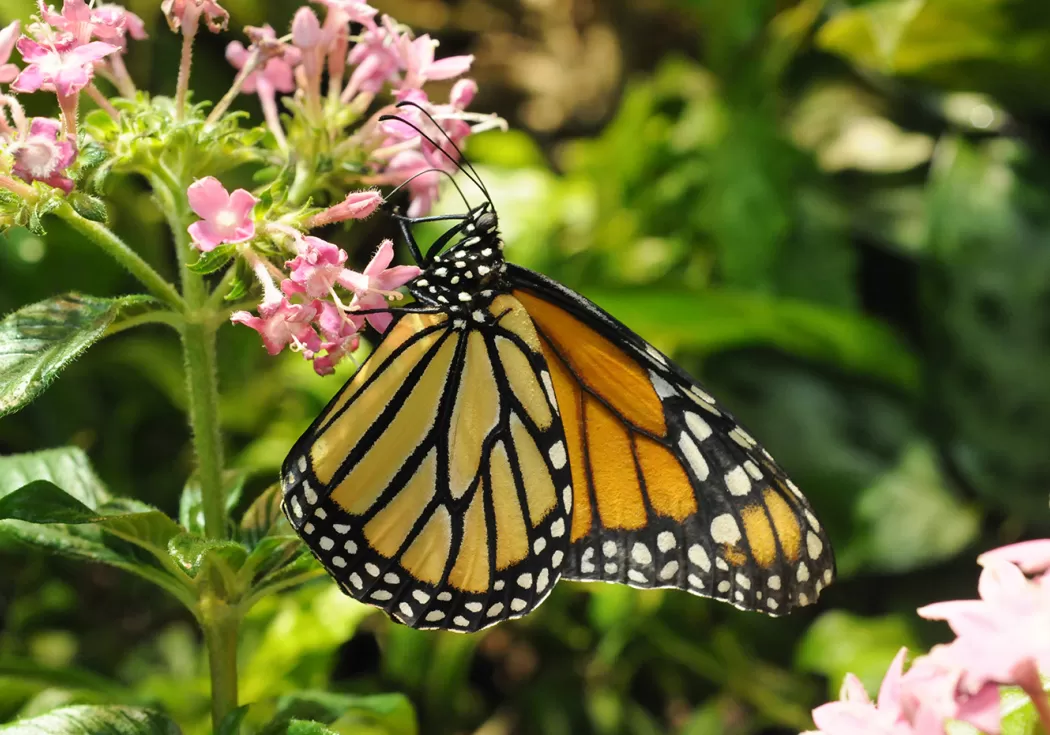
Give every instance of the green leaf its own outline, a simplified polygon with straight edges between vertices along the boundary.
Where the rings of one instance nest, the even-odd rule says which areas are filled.
[[[283,724],[306,720],[330,726],[332,732],[360,735],[367,733],[382,733],[390,735],[416,735],[418,730],[414,708],[406,696],[396,693],[365,695],[342,694],[317,691],[303,691],[278,698],[277,714],[272,722],[263,732],[280,731]]]
[[[241,725],[249,711],[250,705],[243,705],[229,713],[224,717],[217,730],[215,735],[240,735],[241,729]]]
[[[200,274],[208,274],[216,272],[232,260],[236,252],[236,245],[222,245],[208,252],[203,252],[198,260],[188,266],[191,271]]]
[[[935,564],[957,554],[977,538],[980,520],[979,508],[964,503],[948,488],[934,448],[921,440],[906,447],[897,467],[893,468],[862,493],[855,506],[856,529],[848,546],[839,553],[839,568],[845,575],[862,567],[898,573]]]
[[[179,735],[181,731],[175,723],[165,715],[151,710],[121,706],[74,706],[56,710],[47,714],[0,728],[4,735],[107,735]]]
[[[168,543],[168,550],[172,557],[188,576],[194,578],[202,574],[209,575],[214,581],[223,583],[224,587],[222,591],[224,599],[234,600],[239,599],[244,590],[236,580],[236,576],[250,554],[245,547],[233,541],[207,539],[195,534],[181,533],[171,538]]]
[[[338,733],[330,729],[321,723],[312,721],[298,720],[292,720],[284,731],[289,735],[339,735]]]
[[[79,215],[91,221],[103,223],[107,222],[108,216],[106,206],[102,200],[82,192],[76,192],[69,197],[70,204]]]
[[[76,447],[65,447],[32,453],[15,455],[0,458],[0,498],[36,480],[47,480],[61,487],[71,496],[88,507],[94,509],[110,500],[110,495],[94,472],[87,457],[82,450]]]
[[[0,417],[19,410],[43,392],[64,368],[104,335],[106,329],[124,309],[150,302],[148,297],[133,296],[116,299],[99,298],[76,294],[68,294],[21,308],[0,321]]]
[[[880,323],[849,311],[740,291],[717,289],[686,293],[649,288],[614,291],[590,289],[585,294],[658,346],[680,347],[706,354],[747,346],[767,345],[804,358],[824,362],[846,371],[875,378],[908,389],[917,388],[919,371],[916,358],[891,330]]]
[[[287,522],[281,507],[282,491],[279,484],[274,484],[265,490],[251,505],[242,517],[240,525],[240,537],[252,546],[264,537],[274,535],[288,536],[295,535],[293,530]]]
[[[871,694],[877,691],[890,663],[902,646],[914,651],[919,645],[907,618],[895,615],[873,618],[865,618],[843,611],[832,611],[824,614],[811,625],[796,650],[796,665],[803,670],[821,674],[828,678],[829,696],[835,699],[846,673],[852,673],[860,679]]]
[[[187,483],[180,498],[179,511],[179,523],[190,532],[196,533],[204,531],[203,497],[198,475],[193,475]],[[239,471],[231,470],[224,473],[225,508],[228,512],[232,510],[240,500],[247,477],[246,473]]]

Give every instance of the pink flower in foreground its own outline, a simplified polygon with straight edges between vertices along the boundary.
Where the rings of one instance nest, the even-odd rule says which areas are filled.
[[[73,96],[91,83],[94,63],[119,50],[118,46],[102,42],[93,42],[80,45],[46,46],[24,36],[17,41],[16,46],[28,65],[19,75],[10,88],[18,92],[34,92],[40,89],[55,90],[60,96]]]
[[[255,235],[255,224],[252,218],[252,211],[258,200],[246,190],[239,189],[230,194],[215,177],[206,177],[195,182],[188,189],[187,194],[191,208],[202,219],[190,225],[188,229],[196,247],[207,253],[223,243],[237,243],[247,241]]]
[[[142,19],[119,5],[107,4],[92,7],[84,0],[64,0],[61,12],[57,12],[43,1],[39,0],[40,17],[57,31],[78,44],[85,44],[93,38],[122,45],[125,36],[129,34],[138,41],[147,38]]]
[[[235,312],[231,317],[231,322],[243,324],[258,332],[269,354],[277,355],[289,344],[305,352],[312,353],[321,349],[321,341],[311,323],[318,315],[321,305],[317,302],[305,304],[295,304],[283,298],[278,304],[259,307],[260,315],[256,316],[244,311]]]
[[[313,236],[305,236],[297,244],[298,256],[286,264],[291,271],[290,280],[296,287],[295,292],[305,293],[309,298],[321,298],[327,296],[342,274],[347,257],[347,253],[335,245]]]
[[[361,310],[382,309],[387,308],[387,298],[396,298],[401,296],[395,290],[417,277],[421,271],[417,266],[400,266],[390,267],[394,254],[392,241],[388,239],[383,241],[362,274],[345,269],[338,280],[339,284],[355,293],[355,298],[350,307]],[[387,312],[366,315],[367,320],[378,332],[385,333],[392,320],[392,316]]]
[[[59,121],[47,118],[34,118],[26,134],[22,135],[7,148],[14,161],[13,172],[27,182],[39,181],[69,193],[72,189],[74,182],[62,174],[72,163],[76,155],[76,149],[72,142],[58,139],[63,128]]]
[[[955,644],[935,647],[931,654],[917,659],[900,682],[900,698],[902,710],[917,732],[944,733],[946,721],[953,720],[968,722],[988,735],[998,735],[1000,728],[1000,699],[998,686],[986,681],[969,690],[965,680],[967,672],[959,665],[964,662],[953,649]]]
[[[8,62],[21,32],[20,22],[17,20],[0,30],[0,83],[7,84],[15,80],[19,74],[20,70],[18,66]]]
[[[900,697],[900,686],[906,649],[902,648],[892,662],[882,683],[876,704],[872,702],[860,681],[853,674],[847,674],[841,690],[840,701],[825,704],[813,710],[813,718],[820,735],[911,735],[914,731],[902,717]]]

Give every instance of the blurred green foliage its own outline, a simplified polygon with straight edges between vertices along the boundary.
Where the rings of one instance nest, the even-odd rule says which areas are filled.
[[[806,729],[810,708],[835,693],[848,670],[873,689],[899,646],[927,646],[947,637],[943,626],[918,621],[913,608],[931,601],[975,596],[977,551],[1046,531],[1050,422],[1050,134],[1044,81],[1050,73],[1050,7],[1040,0],[873,0],[869,2],[664,0],[650,11],[692,40],[651,67],[627,67],[616,113],[597,129],[537,136],[524,129],[479,137],[469,150],[497,202],[510,258],[556,278],[600,303],[701,377],[763,442],[807,492],[835,543],[842,577],[814,610],[775,621],[682,594],[563,584],[536,614],[476,637],[416,632],[384,621],[322,581],[257,603],[245,627],[241,649],[243,722],[255,726],[285,716],[288,732],[311,731],[300,720],[321,719],[337,732],[444,733],[755,733]],[[36,715],[62,705],[132,704],[167,713],[190,733],[207,730],[207,667],[187,613],[131,574],[29,553],[10,538],[0,542],[0,718]],[[161,328],[145,327],[97,343],[32,405],[0,421],[0,451],[7,454],[72,445],[56,472],[90,472],[101,493],[131,495],[175,515],[190,465],[178,345]],[[348,373],[321,380],[295,355],[269,360],[250,331],[229,327],[221,335],[222,416],[231,454],[244,482],[240,513],[270,484],[287,449]],[[129,277],[56,222],[45,238],[19,230],[0,243],[0,313],[73,289],[103,299],[129,290]],[[164,231],[138,181],[109,183],[113,226],[148,260],[171,275]],[[132,52],[132,73],[169,93],[176,46],[149,0],[129,3],[149,21],[156,45]],[[221,43],[208,38],[200,60],[203,93],[216,98],[233,75],[221,63]],[[228,2],[239,23],[287,22],[295,3]],[[451,22],[432,30],[455,45],[485,37],[484,23],[463,29]],[[349,243],[360,261],[390,224],[374,220]],[[616,23],[622,3],[608,0],[599,16],[626,40],[633,28]],[[497,111],[515,117],[495,78],[485,81]],[[376,3],[408,21],[421,3]],[[0,7],[0,19],[30,13],[30,1]],[[497,0],[493,14],[518,6]],[[182,520],[193,518],[191,494]]]

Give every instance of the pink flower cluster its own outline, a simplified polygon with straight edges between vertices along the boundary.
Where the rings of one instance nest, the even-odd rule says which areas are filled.
[[[263,299],[258,308],[258,316],[242,310],[233,314],[230,319],[258,331],[269,354],[277,355],[287,347],[300,351],[320,376],[331,373],[338,362],[358,348],[360,330],[367,324],[384,333],[392,321],[386,302],[401,297],[396,290],[417,276],[421,270],[414,266],[392,266],[393,243],[386,239],[362,273],[346,268],[347,253],[334,244],[280,224],[270,225],[271,236],[289,239],[294,243],[296,257],[286,262],[287,274],[246,245],[240,253],[251,265],[257,281],[263,286]],[[187,192],[192,209],[201,219],[188,227],[195,246],[204,253],[221,245],[247,243],[257,235],[253,212],[258,200],[243,188],[229,193],[218,180],[210,177],[195,182]],[[344,201],[312,217],[311,225],[368,217],[383,201],[376,190],[351,193]]]
[[[291,44],[281,43],[269,27],[247,29],[252,43],[247,47],[236,41],[227,47],[227,58],[234,67],[245,72],[241,92],[258,94],[269,129],[283,149],[288,138],[279,114],[276,93],[288,94],[300,90],[306,112],[322,119],[326,103],[366,111],[377,95],[388,88],[396,101],[418,103],[437,123],[437,127],[419,109],[386,107],[375,114],[350,140],[367,153],[373,170],[364,183],[376,185],[399,185],[409,181],[410,217],[427,213],[436,199],[442,171],[453,173],[456,169],[455,153],[446,136],[459,145],[472,133],[502,123],[495,117],[466,112],[478,89],[474,80],[462,79],[455,83],[448,103],[432,103],[423,88],[426,82],[455,79],[469,71],[474,56],[466,55],[435,59],[436,41],[427,35],[415,38],[386,14],[377,21],[378,12],[362,0],[316,0],[327,7],[323,23],[313,9],[304,6],[297,11],[292,22]],[[443,146],[444,154],[436,150],[420,133],[409,126],[377,120],[384,112],[401,114]],[[360,33],[351,36],[351,24],[360,25]],[[321,91],[326,78],[328,87],[327,96]]]
[[[61,12],[56,10],[39,0],[39,16],[23,35],[21,24],[17,21],[0,30],[0,84],[9,84],[11,93],[51,92],[56,94],[63,114],[62,122],[46,118],[26,119],[19,102],[12,96],[0,96],[0,143],[14,162],[12,173],[28,182],[39,181],[67,192],[71,191],[74,182],[65,173],[76,157],[77,104],[80,93],[91,85],[96,74],[106,75],[120,86],[123,80],[130,82],[120,56],[125,50],[127,37],[139,40],[146,38],[142,20],[122,7],[106,3],[90,5],[84,0],[64,0]],[[26,64],[23,69],[9,61],[16,48]]]
[[[1041,684],[1039,671],[1050,672],[1050,539],[1014,544],[983,554],[977,561],[984,567],[979,582],[980,599],[940,602],[918,609],[921,617],[948,622],[957,638],[950,643],[935,647],[929,654],[919,658],[904,672],[905,650],[901,650],[889,668],[875,703],[871,702],[859,681],[850,674],[844,683],[840,700],[817,707],[812,716],[822,735],[943,735],[948,719],[967,722],[983,732],[996,735],[1000,732],[999,685],[1015,685],[1028,693],[1046,729],[1050,730],[1050,706]]]

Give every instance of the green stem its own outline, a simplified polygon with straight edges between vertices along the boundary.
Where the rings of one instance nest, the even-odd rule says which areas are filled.
[[[209,660],[212,708],[212,730],[217,731],[224,718],[238,706],[237,646],[240,618],[239,611],[220,600],[208,597],[201,600],[199,620],[203,631]]]
[[[313,187],[311,165],[301,159],[296,166],[295,174],[292,185],[289,190],[288,199],[292,205],[298,205],[303,203]]]
[[[142,283],[153,295],[172,306],[180,312],[185,310],[186,304],[173,285],[167,281],[140,256],[104,225],[82,217],[67,203],[62,203],[53,213],[90,240],[124,267]]]

